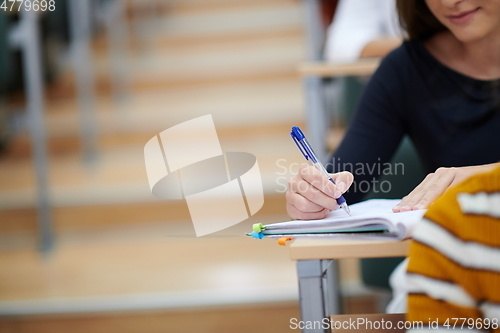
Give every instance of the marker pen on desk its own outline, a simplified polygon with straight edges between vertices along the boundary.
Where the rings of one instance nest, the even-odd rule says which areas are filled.
[[[335,183],[322,164],[318,160],[313,150],[310,146],[305,136],[298,126],[293,126],[290,135],[303,155],[308,161],[310,160],[316,168],[322,172],[334,185]],[[346,211],[351,216],[350,210],[348,206],[344,197],[340,195],[340,197],[336,199],[338,205]]]

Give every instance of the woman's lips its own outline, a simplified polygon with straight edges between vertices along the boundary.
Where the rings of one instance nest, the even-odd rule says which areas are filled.
[[[452,15],[448,15],[446,16],[450,21],[451,22],[455,24],[461,24],[466,22],[470,20],[477,12],[480,8],[477,8],[472,10],[461,12],[457,14]]]

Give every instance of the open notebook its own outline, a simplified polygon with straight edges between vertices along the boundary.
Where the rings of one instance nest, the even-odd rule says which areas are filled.
[[[351,205],[350,204],[351,216],[341,209],[330,212],[328,216],[324,219],[318,220],[298,220],[265,225],[259,224],[255,224],[253,228],[254,230],[250,235],[256,238],[272,237],[276,238],[283,237],[301,238],[304,237],[325,237],[355,239],[391,239],[400,240],[411,237],[412,231],[415,224],[422,219],[426,210],[420,210],[397,213],[393,213],[392,209],[400,200],[374,199]]]

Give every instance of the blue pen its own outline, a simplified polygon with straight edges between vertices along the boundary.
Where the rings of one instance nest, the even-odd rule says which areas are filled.
[[[324,167],[318,160],[313,150],[309,144],[305,136],[298,126],[293,126],[290,135],[303,155],[306,159],[311,161],[315,167],[319,170],[334,184],[335,184],[334,180],[333,180]],[[344,197],[340,196],[336,201],[340,207],[344,209],[351,216],[350,210],[348,206]]]

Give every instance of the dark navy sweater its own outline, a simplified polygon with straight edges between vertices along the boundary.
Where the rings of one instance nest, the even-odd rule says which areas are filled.
[[[438,167],[465,166],[486,164],[500,161],[500,79],[487,81],[470,78],[443,65],[428,52],[420,41],[407,41],[386,57],[365,88],[353,119],[341,144],[333,156],[333,162],[329,169],[337,172],[341,168],[354,173],[358,162],[373,168],[363,175],[355,174],[355,181],[371,180],[379,176],[379,165],[389,162],[401,141],[404,135],[408,135],[414,144],[426,173],[434,172]],[[361,200],[362,193],[351,192],[345,196],[349,203]],[[343,168],[345,162],[347,167]]]

